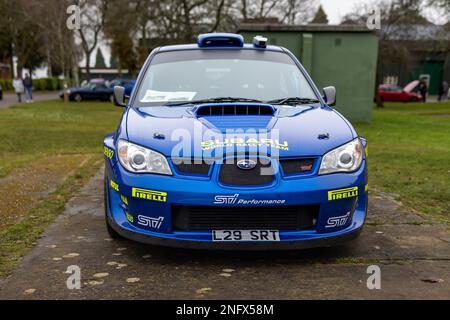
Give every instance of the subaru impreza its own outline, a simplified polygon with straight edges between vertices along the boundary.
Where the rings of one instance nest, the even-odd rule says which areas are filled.
[[[367,212],[368,194],[366,142],[343,116],[333,108],[336,101],[335,87],[325,87],[321,93],[305,69],[294,55],[285,48],[268,45],[266,37],[256,36],[251,43],[244,43],[243,37],[237,34],[214,33],[200,35],[196,44],[165,46],[157,48],[151,52],[139,75],[131,96],[125,96],[124,87],[114,87],[115,104],[125,109],[116,131],[104,138],[105,172],[104,184],[106,225],[111,238],[122,237],[145,243],[175,247],[240,250],[295,249],[335,245],[357,237],[361,232]]]

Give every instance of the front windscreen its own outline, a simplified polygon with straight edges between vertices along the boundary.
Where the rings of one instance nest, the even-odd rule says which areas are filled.
[[[164,105],[173,102],[191,101],[227,97],[267,101],[289,97],[299,97],[307,99],[317,99],[316,95],[303,74],[289,55],[283,52],[248,50],[185,50],[159,53],[155,56],[145,74],[134,103],[135,106]]]

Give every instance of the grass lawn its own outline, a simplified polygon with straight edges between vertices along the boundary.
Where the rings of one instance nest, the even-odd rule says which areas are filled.
[[[39,237],[54,220],[57,215],[63,211],[65,204],[98,170],[102,164],[103,156],[103,135],[114,130],[120,119],[123,110],[108,103],[71,103],[67,105],[60,101],[50,101],[31,104],[0,110],[0,262],[0,277],[6,275],[13,270],[23,256],[32,248]]]
[[[369,144],[369,184],[373,190],[393,193],[398,195],[398,200],[421,213],[431,215],[445,223],[450,223],[450,103],[412,103],[408,104],[400,103],[389,103],[383,108],[375,108],[371,124],[361,124],[356,126],[359,133],[367,137]]]
[[[102,139],[105,133],[114,131],[120,118],[122,109],[113,106],[109,103],[72,103],[65,105],[60,101],[50,101],[31,104],[0,110],[0,177],[8,175],[13,169],[27,164],[36,159],[47,155],[68,154],[96,154],[102,152]]]

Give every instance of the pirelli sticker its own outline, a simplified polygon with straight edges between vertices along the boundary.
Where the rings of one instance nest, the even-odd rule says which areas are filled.
[[[167,193],[165,192],[152,190],[137,188],[132,188],[132,197],[135,198],[143,199],[151,201],[164,202],[168,201],[167,200]]]
[[[337,200],[355,197],[359,196],[358,195],[358,187],[356,186],[357,187],[353,187],[341,189],[336,190],[328,191],[328,201],[332,201]]]
[[[114,190],[118,192],[119,192],[119,185],[112,180],[110,180],[110,187]]]
[[[107,158],[112,159],[114,155],[114,150],[108,147],[104,146],[104,154]]]

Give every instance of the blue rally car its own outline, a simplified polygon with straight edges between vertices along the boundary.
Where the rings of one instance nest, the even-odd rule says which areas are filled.
[[[214,33],[200,35],[197,44],[160,47],[151,52],[143,67],[131,96],[125,104],[124,87],[116,86],[114,90],[116,105],[126,108],[116,132],[105,137],[104,148],[106,163],[104,186],[106,223],[111,238],[122,237],[146,243],[176,247],[247,250],[272,249],[295,249],[334,245],[358,237],[366,217],[368,198],[366,143],[343,116],[331,107],[335,104],[336,92],[334,87],[323,88],[323,97],[310,77],[294,55],[284,48],[267,45],[267,39],[260,36],[254,38],[252,44],[245,44],[241,35]]]

